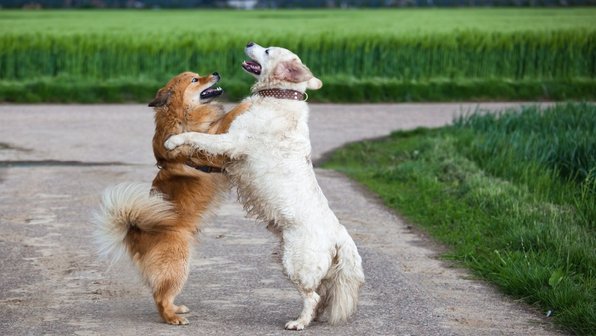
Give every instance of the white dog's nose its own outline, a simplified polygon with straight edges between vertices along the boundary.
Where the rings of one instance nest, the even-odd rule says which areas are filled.
[[[248,48],[253,47],[251,46],[255,45],[255,43],[251,41],[252,42],[248,42],[246,46]]]

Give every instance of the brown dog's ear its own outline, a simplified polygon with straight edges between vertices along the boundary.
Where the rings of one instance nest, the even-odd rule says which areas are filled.
[[[295,60],[291,61],[282,62],[276,66],[274,73],[274,78],[281,80],[295,83],[299,83],[307,81],[314,77],[310,70],[306,66]]]
[[[166,105],[172,93],[171,91],[163,89],[160,89],[157,93],[154,99],[147,105],[150,107],[160,107]]]

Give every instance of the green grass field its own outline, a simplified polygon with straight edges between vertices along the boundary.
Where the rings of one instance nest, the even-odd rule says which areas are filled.
[[[346,173],[380,195],[386,205],[395,209],[413,224],[418,225],[451,248],[446,257],[459,261],[480,276],[496,284],[505,292],[540,308],[545,315],[550,310],[555,321],[578,335],[596,335],[596,104],[564,104],[541,111],[531,106],[518,110],[508,110],[498,116],[473,114],[457,120],[453,126],[432,130],[423,129],[395,133],[386,139],[352,144],[335,152],[324,166]]]
[[[231,100],[237,100],[247,94],[251,78],[241,72],[240,63],[245,57],[242,51],[246,41],[253,40],[264,45],[279,45],[294,50],[325,84],[324,89],[311,95],[315,101],[436,101],[504,99],[593,99],[596,95],[596,8],[570,9],[446,9],[238,11],[186,10],[0,11],[0,101],[65,101],[147,101],[168,78],[184,70],[194,70],[201,73],[220,72],[225,80],[221,83]]]
[[[334,35],[355,35],[377,34],[417,36],[466,30],[477,30],[490,33],[495,32],[508,33],[522,31],[564,30],[581,28],[593,30],[595,26],[596,8],[532,9],[467,9],[407,9],[385,10],[271,10],[263,11],[191,10],[76,10],[19,11],[7,10],[0,11],[0,30],[6,34],[40,33],[61,35],[78,34],[102,34],[107,33],[116,35],[161,34],[223,35],[215,38],[227,39],[238,36],[247,38],[276,36],[281,37],[287,34],[298,36],[318,36],[326,33]]]

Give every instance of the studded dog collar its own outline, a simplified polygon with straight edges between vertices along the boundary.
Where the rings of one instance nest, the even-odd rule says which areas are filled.
[[[257,91],[257,94],[264,97],[271,97],[279,99],[285,99],[301,101],[306,101],[308,98],[308,94],[299,91],[288,89],[265,89],[263,90]]]
[[[204,165],[195,165],[192,161],[188,161],[184,163],[187,165],[197,170],[201,171],[205,173],[222,173],[223,171],[221,168],[217,167],[210,166]]]

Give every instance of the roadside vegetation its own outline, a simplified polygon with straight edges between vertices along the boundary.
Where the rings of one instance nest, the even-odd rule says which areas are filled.
[[[506,110],[496,115],[483,114],[479,111],[458,119],[450,126],[438,129],[423,129],[395,133],[385,139],[351,144],[335,152],[324,166],[340,171],[356,179],[378,194],[386,204],[450,248],[446,256],[470,268],[479,276],[496,284],[505,292],[538,307],[559,324],[578,335],[595,335],[596,329],[596,105],[584,103],[558,105],[541,110],[535,106]]]
[[[181,71],[192,70],[202,73],[217,71],[223,76],[222,85],[231,101],[247,95],[252,79],[241,71],[244,44],[252,40],[264,45],[279,45],[294,50],[324,83],[324,88],[311,94],[311,101],[349,102],[574,99],[594,99],[596,95],[596,27],[593,23],[596,8],[557,9],[481,9],[337,10],[222,11],[218,10],[88,10],[0,11],[0,102],[89,102],[148,101],[167,80]]]

